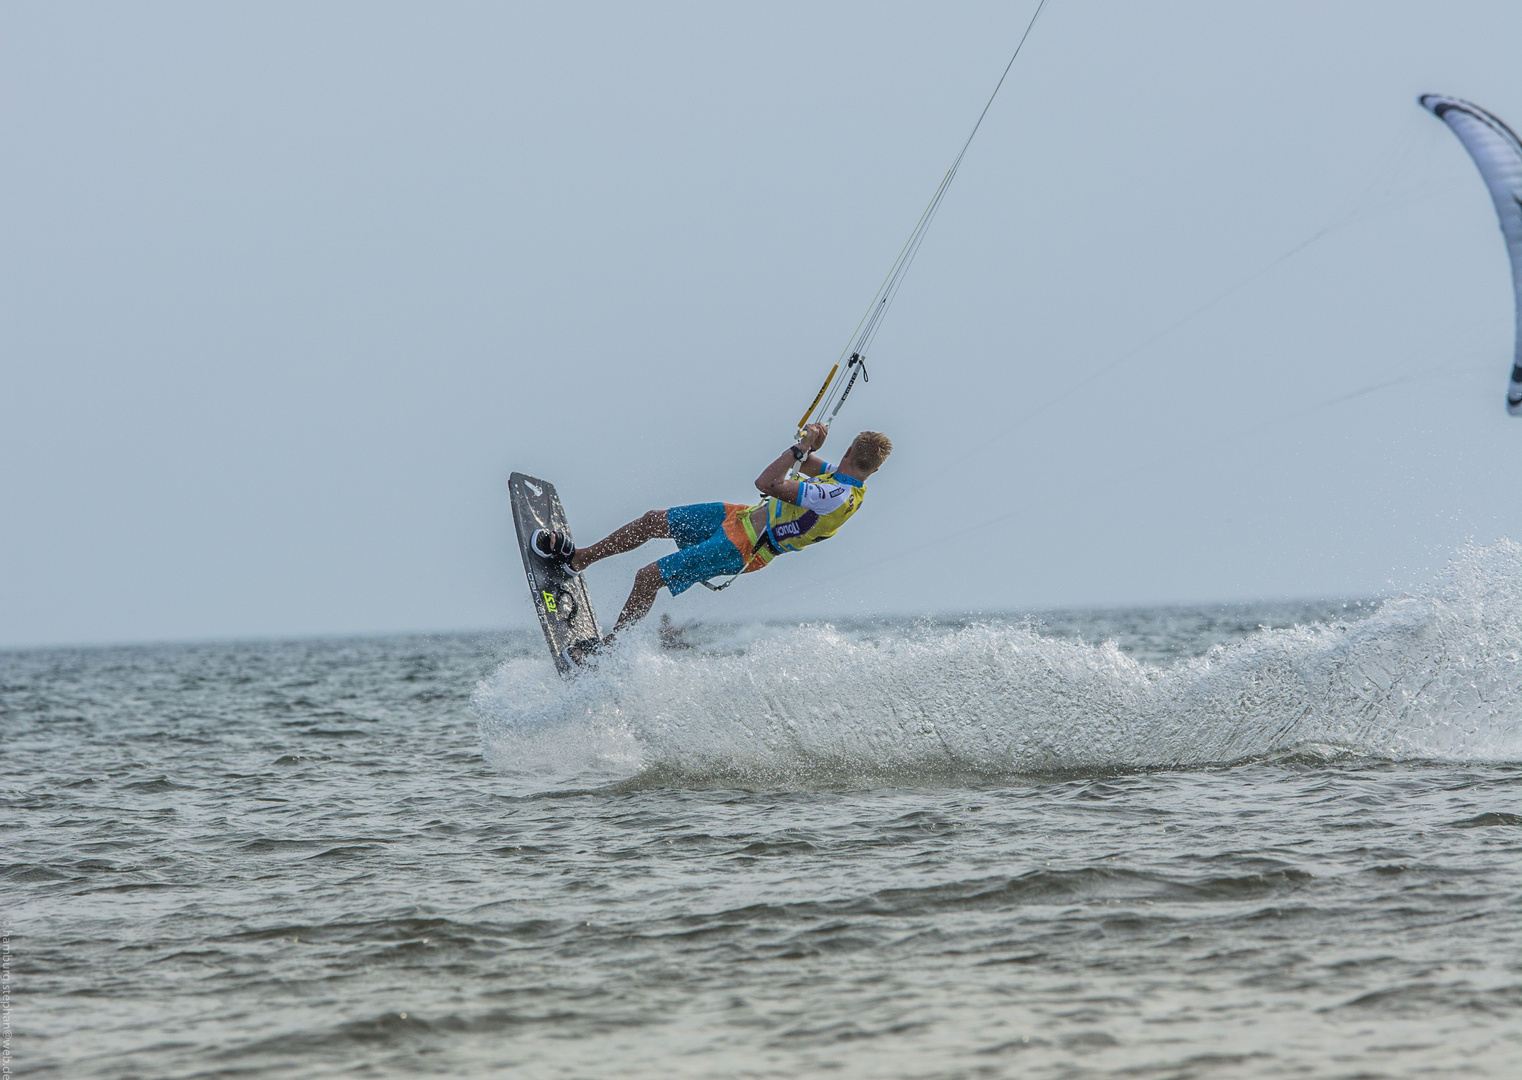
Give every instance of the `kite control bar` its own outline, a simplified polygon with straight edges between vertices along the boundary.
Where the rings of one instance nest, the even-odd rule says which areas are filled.
[[[828,419],[824,419],[821,410],[821,421],[827,426],[831,425],[851,391],[859,374],[865,383],[870,381],[866,368],[865,359],[858,353],[853,353],[846,362],[846,370],[850,375],[837,401],[831,393],[834,408],[830,411]],[[836,376],[840,371],[840,365],[838,361],[833,367],[815,398],[798,423],[797,427],[798,437],[802,437],[804,430],[815,410],[836,381]],[[826,401],[825,408],[830,410],[830,401]]]
[[[798,437],[801,438],[811,415],[819,404],[839,368],[838,361],[830,371],[815,398],[798,423]]]

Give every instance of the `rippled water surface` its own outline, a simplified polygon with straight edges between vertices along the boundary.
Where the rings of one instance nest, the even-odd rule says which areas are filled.
[[[634,639],[570,685],[556,678],[536,634],[0,653],[3,801],[0,895],[10,934],[16,1077],[785,1076],[916,1077],[1517,1076],[1522,1053],[1522,548],[1473,550],[1431,587],[1378,604],[1068,613],[1022,620],[690,628],[685,651]]]

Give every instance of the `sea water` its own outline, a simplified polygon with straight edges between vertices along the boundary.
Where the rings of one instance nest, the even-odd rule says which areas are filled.
[[[0,918],[10,991],[11,1067],[16,1078],[363,1077],[1516,1077],[1522,1060],[1522,547],[1471,548],[1431,584],[1384,600],[842,623],[689,627],[683,649],[663,649],[654,630],[630,638],[569,684],[556,677],[538,633],[23,651],[0,654]]]

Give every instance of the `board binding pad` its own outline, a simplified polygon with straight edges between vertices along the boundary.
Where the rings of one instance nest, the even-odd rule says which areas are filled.
[[[579,575],[571,573],[561,564],[535,555],[530,546],[531,535],[540,527],[571,537],[565,513],[553,485],[546,481],[515,472],[510,475],[509,486],[515,528],[529,588],[557,671],[565,678],[575,674],[577,667],[563,656],[566,647],[574,642],[601,636],[584,579]]]

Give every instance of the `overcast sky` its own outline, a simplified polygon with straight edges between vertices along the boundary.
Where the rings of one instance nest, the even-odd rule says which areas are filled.
[[[1035,3],[893,4],[7,3],[0,27],[0,645],[532,626],[504,486],[514,468],[555,481],[583,544],[653,506],[751,498],[751,480],[779,451],[977,117]],[[1511,283],[1491,203],[1461,144],[1415,101],[1425,90],[1456,94],[1522,124],[1522,3],[1051,1],[960,170],[825,456],[864,426],[889,431],[898,446],[859,516],[827,547],[787,559],[716,597],[698,589],[658,604],[679,620],[1036,609],[1057,606],[1379,594],[1427,579],[1466,538],[1522,537],[1522,425],[1502,408],[1512,345]],[[611,622],[643,557],[628,554],[588,575],[604,622]]]

